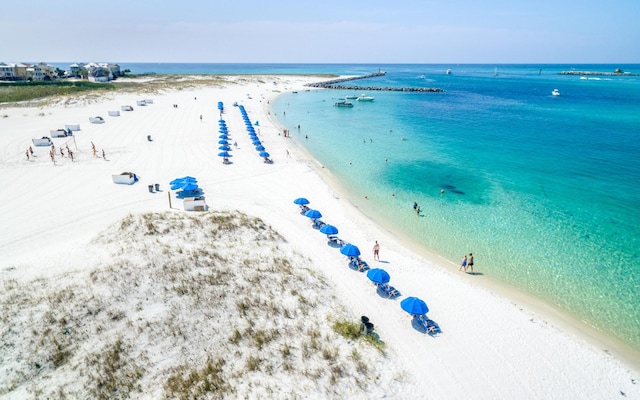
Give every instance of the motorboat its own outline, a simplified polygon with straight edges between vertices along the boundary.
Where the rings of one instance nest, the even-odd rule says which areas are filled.
[[[356,95],[349,95],[345,97],[345,98],[349,100],[350,99],[356,99],[359,97]]]
[[[560,96],[560,93],[558,89],[553,89],[551,94],[554,96]]]
[[[334,104],[335,107],[353,107],[353,103],[342,99],[339,99],[339,101],[335,103]]]
[[[451,75],[452,71],[451,69],[447,69],[446,72],[447,75]]]
[[[374,97],[365,95],[366,94],[361,94],[361,95],[357,97],[357,101],[369,101],[369,102],[374,100]]]

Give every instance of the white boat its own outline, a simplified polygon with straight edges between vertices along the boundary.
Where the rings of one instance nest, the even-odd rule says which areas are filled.
[[[558,89],[553,89],[551,94],[554,96],[560,96],[560,93]]]
[[[447,75],[451,75],[452,71],[451,69],[447,69],[446,72]]]
[[[356,95],[349,95],[344,98],[348,99],[356,99],[359,97]]]
[[[335,103],[334,104],[335,107],[353,107],[353,103],[342,99],[339,99],[339,101]]]
[[[357,97],[357,101],[369,101],[369,102],[374,100],[374,97],[365,95],[366,94],[361,94],[361,95]]]

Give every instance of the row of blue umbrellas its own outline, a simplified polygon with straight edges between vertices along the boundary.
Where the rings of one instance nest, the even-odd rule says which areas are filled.
[[[222,151],[218,153],[218,156],[226,158],[232,157],[229,152],[231,149],[229,145],[228,129],[226,125],[226,122],[223,118],[218,121],[219,125],[219,132],[221,134],[217,137],[219,138],[218,144],[220,145],[217,149]],[[222,102],[218,102],[218,109],[222,111]]]
[[[270,155],[262,144],[256,133],[252,123],[251,122],[244,106],[240,104],[239,108],[248,133],[251,140],[254,146],[260,157],[266,158],[270,157]],[[256,125],[258,124],[256,120]]]
[[[416,297],[408,297],[401,301],[400,305],[403,310],[408,313],[415,316],[420,316],[426,314],[429,310],[427,304],[422,300]],[[384,269],[378,268],[374,268],[367,271],[367,277],[376,284],[387,284],[390,280],[390,275]],[[358,257],[361,253],[358,247],[352,244],[348,243],[340,248],[340,253],[348,257]],[[320,228],[320,232],[329,235],[334,235],[338,233],[338,228],[329,224],[325,224]],[[310,209],[303,214],[309,218],[316,219],[320,218],[323,216],[318,210]],[[294,204],[301,206],[306,206],[310,203],[307,198],[302,197],[294,200]]]

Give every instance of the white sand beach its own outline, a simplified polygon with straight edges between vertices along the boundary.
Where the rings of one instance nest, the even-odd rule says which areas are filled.
[[[330,78],[303,76],[228,76],[224,84],[143,94],[122,92],[41,107],[7,105],[0,107],[0,217],[4,228],[0,230],[0,319],[0,398],[95,398],[86,382],[95,382],[100,370],[89,373],[93,358],[108,352],[102,349],[118,337],[132,350],[116,370],[127,372],[120,379],[131,386],[126,397],[122,388],[109,389],[123,398],[181,398],[168,394],[167,379],[191,368],[204,368],[208,358],[225,360],[220,377],[233,388],[225,398],[558,399],[640,399],[637,365],[544,310],[490,288],[485,277],[468,275],[409,246],[365,216],[331,180],[331,174],[281,134],[268,113],[268,100],[286,90],[304,90],[304,84]],[[160,289],[175,285],[172,280],[152,279],[140,272],[169,261],[185,267],[179,272],[197,281],[202,258],[238,270],[249,267],[261,270],[265,280],[225,272],[234,285],[219,293],[220,300],[197,302],[189,290],[160,296]],[[347,260],[299,211],[293,200],[305,196],[323,216],[321,220],[339,227],[339,238],[358,246],[370,268],[385,268],[401,295],[394,299],[381,297],[364,273],[349,269]],[[362,315],[369,318],[384,345],[383,354],[366,342],[343,339],[331,329],[333,317],[359,322]],[[168,183],[182,176],[194,176],[206,196],[209,212],[185,212]],[[421,297],[429,306],[428,316],[440,326],[441,333],[429,336],[413,327],[411,318],[399,305],[407,296]],[[49,157],[50,147],[35,147],[31,141],[72,122],[82,128],[69,137],[52,139],[56,148],[68,146],[74,153],[74,160],[57,155],[55,165]],[[223,165],[218,148],[218,101],[225,105],[224,115],[233,146],[230,165]],[[236,102],[245,107],[274,163],[265,164],[252,145]],[[235,216],[243,227],[220,233],[218,222],[193,222],[208,215]],[[246,305],[252,324],[247,324],[242,298],[260,287],[266,302]],[[126,171],[134,172],[141,180],[133,185],[114,185],[110,175]],[[245,340],[261,328],[271,331],[274,348]],[[284,284],[269,272],[271,260],[289,260]],[[284,345],[294,354],[291,363],[274,361]],[[69,349],[62,361],[53,359],[45,348]],[[135,110],[109,117],[109,110],[121,110],[121,105],[132,105]],[[380,261],[374,261],[372,248],[376,240],[381,245]],[[183,231],[157,228],[164,224],[186,226]],[[182,331],[157,328],[169,320]],[[89,117],[103,116],[105,124],[90,124]],[[106,300],[92,312],[89,304],[98,298]],[[158,183],[161,191],[150,193],[147,186]],[[137,100],[152,99],[154,103],[138,107]],[[64,320],[55,312],[66,313],[78,320]],[[25,152],[31,145],[35,153],[27,160]],[[263,360],[262,366],[251,367],[251,360]],[[202,398],[219,398],[204,391]],[[98,157],[93,156],[91,142],[96,146]],[[254,216],[265,223],[250,222]]]

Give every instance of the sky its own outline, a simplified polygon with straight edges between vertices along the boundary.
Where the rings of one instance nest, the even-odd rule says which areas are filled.
[[[297,0],[181,0],[112,0],[100,2],[81,0],[31,0],[27,3],[5,1],[0,14],[0,62],[90,62],[292,63],[640,63],[640,0],[579,1],[552,0],[485,0],[481,1],[443,0],[325,0],[319,1]]]

